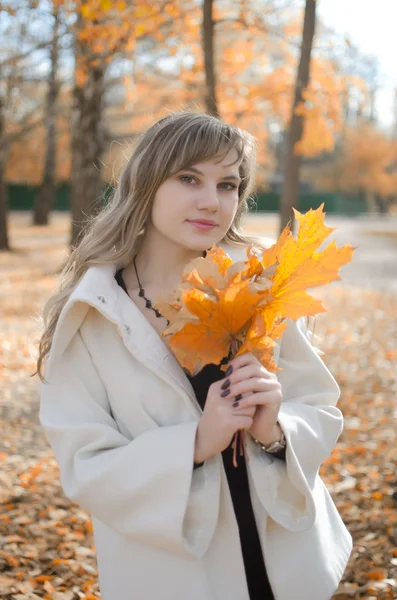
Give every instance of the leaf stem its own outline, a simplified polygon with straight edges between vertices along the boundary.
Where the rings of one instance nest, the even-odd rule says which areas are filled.
[[[245,456],[244,431],[239,429],[235,434],[233,438],[232,446],[233,450],[233,458],[232,460],[234,468],[238,466],[237,456],[238,454],[238,447],[240,452],[240,456]],[[231,341],[230,346],[229,360],[234,357],[237,353],[241,344],[239,340],[233,338]]]

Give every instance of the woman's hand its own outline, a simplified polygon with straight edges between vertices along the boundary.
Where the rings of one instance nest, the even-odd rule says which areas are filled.
[[[200,419],[197,430],[195,448],[194,463],[201,463],[215,455],[219,454],[229,446],[236,431],[243,429],[249,429],[253,423],[253,418],[256,410],[256,406],[249,406],[241,407],[237,410],[233,405],[233,401],[228,390],[227,378],[212,383],[209,388],[203,413]]]
[[[230,397],[232,402],[238,395],[242,396],[237,407],[233,404],[236,413],[255,407],[255,411],[252,424],[247,430],[252,436],[265,446],[281,438],[281,429],[277,423],[279,410],[282,400],[282,391],[281,386],[275,374],[268,371],[251,352],[233,358],[229,363],[233,368],[233,372],[228,378],[230,382]]]
[[[195,457],[195,462],[200,463],[215,455],[220,453],[229,446],[235,433],[239,430],[246,430],[265,446],[281,438],[281,430],[277,424],[278,414],[282,399],[281,385],[276,376],[265,369],[252,353],[247,353],[231,360],[229,364],[231,371],[225,378],[212,384],[209,389],[203,413],[198,426],[196,438]]]

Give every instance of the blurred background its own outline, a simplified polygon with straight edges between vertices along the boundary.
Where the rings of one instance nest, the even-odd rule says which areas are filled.
[[[326,362],[341,387],[340,407],[345,417],[345,428],[331,457],[320,471],[355,542],[352,557],[335,599],[360,598],[390,600],[397,597],[397,457],[395,441],[397,376],[397,110],[397,5],[395,0],[160,0],[0,0],[0,584],[0,598],[7,600],[46,598],[57,600],[99,599],[94,544],[89,516],[62,495],[57,466],[38,422],[39,385],[32,375],[41,327],[38,316],[44,302],[58,284],[59,272],[88,215],[103,207],[130,152],[130,142],[154,121],[169,112],[184,109],[208,112],[249,131],[258,138],[257,188],[245,222],[247,231],[275,238],[293,216],[293,207],[303,212],[324,204],[326,219],[338,244],[349,243],[356,247],[352,263],[342,269],[340,280],[317,291],[328,311],[317,318],[315,331]]]
[[[97,0],[67,1],[13,0],[1,2],[0,119],[0,247],[7,249],[7,212],[30,210],[34,225],[47,225],[53,210],[71,211],[75,221],[92,211],[114,181],[129,151],[129,142],[156,119],[175,109],[187,108],[210,112],[253,133],[259,140],[258,186],[255,211],[282,212],[284,222],[291,214],[291,204],[304,211],[323,202],[328,214],[355,215],[397,214],[397,81],[394,60],[397,49],[392,28],[397,16],[397,7],[393,1],[379,0],[375,13],[369,0],[322,0],[306,2],[299,0],[191,0],[144,2]]]

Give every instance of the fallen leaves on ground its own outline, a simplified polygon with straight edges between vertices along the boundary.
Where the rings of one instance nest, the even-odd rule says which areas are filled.
[[[29,377],[34,368],[34,343],[39,331],[34,316],[43,300],[56,285],[55,272],[66,255],[68,222],[66,215],[57,217],[54,228],[57,245],[50,234],[51,230],[31,227],[19,219],[12,220],[11,238],[16,253],[0,255],[0,266],[4,274],[0,283],[0,432],[0,599],[5,600],[99,600],[99,593],[91,519],[84,511],[64,497],[60,486],[58,467],[38,422],[38,381]],[[340,406],[345,418],[345,428],[331,456],[323,465],[320,472],[344,521],[354,538],[354,549],[335,600],[391,600],[397,598],[397,500],[392,497],[397,491],[397,453],[395,420],[397,416],[397,295],[392,292],[354,288],[342,282],[332,284],[316,295],[324,302],[328,312],[318,317],[315,332],[319,337],[325,361],[341,386]]]

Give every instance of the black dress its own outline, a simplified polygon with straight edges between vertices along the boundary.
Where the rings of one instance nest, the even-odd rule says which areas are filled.
[[[249,489],[247,469],[244,457],[238,456],[238,467],[233,467],[233,451],[231,445],[222,452],[222,458],[228,482],[238,526],[250,600],[274,600],[274,598],[267,575],[252,506]],[[209,387],[214,382],[224,378],[224,374],[219,365],[209,364],[204,367],[196,376],[187,375],[195,392],[198,402],[203,410]],[[122,276],[122,270],[118,270],[115,277],[119,285],[127,292]]]
[[[274,598],[267,575],[264,562],[258,533],[254,516],[249,489],[247,469],[244,457],[238,455],[238,467],[233,466],[233,450],[231,445],[222,452],[222,458],[228,482],[238,526],[250,600],[274,600]],[[224,378],[224,374],[219,365],[209,364],[204,367],[196,376],[187,375],[195,392],[198,401],[202,409],[204,408],[209,386],[214,382]]]

